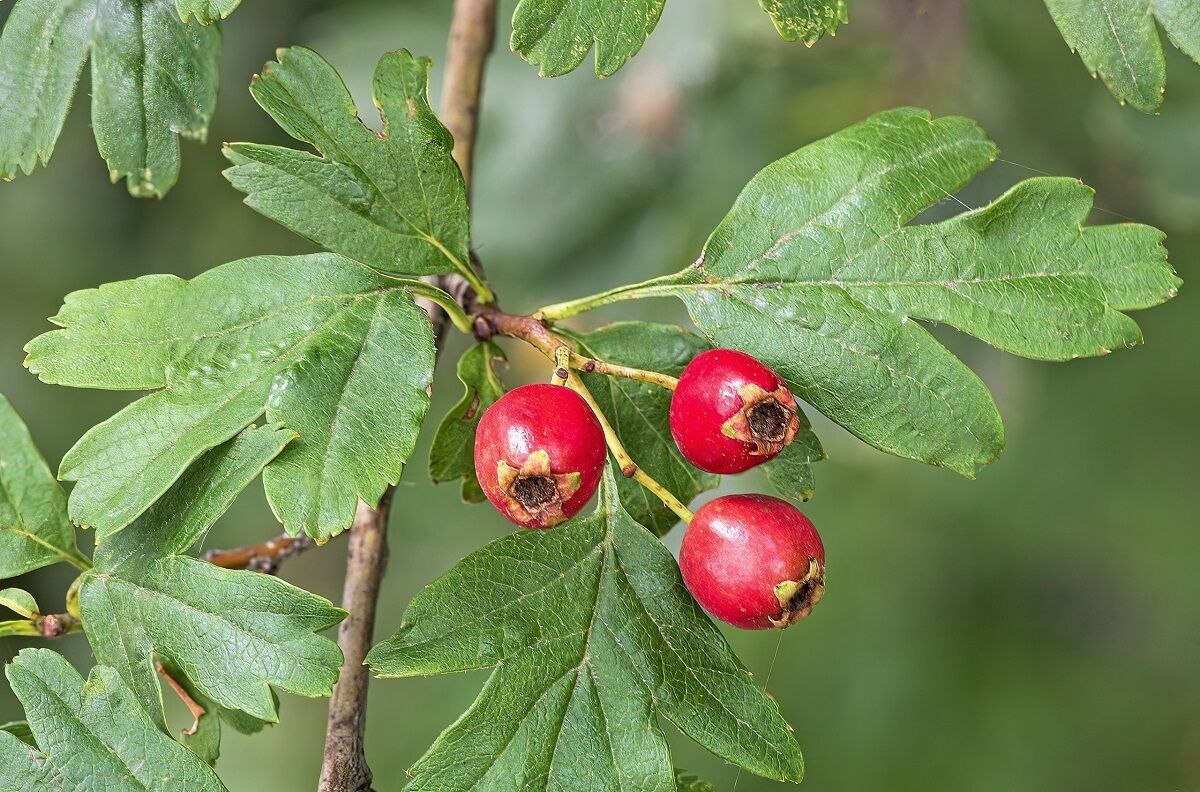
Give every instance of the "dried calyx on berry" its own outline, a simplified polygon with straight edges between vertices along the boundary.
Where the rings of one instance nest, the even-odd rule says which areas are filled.
[[[751,444],[750,454],[768,459],[777,454],[794,439],[800,428],[800,420],[794,397],[783,384],[770,393],[754,383],[748,383],[738,390],[743,406],[721,428],[722,434],[730,438]]]
[[[583,399],[568,387],[538,384],[523,386],[510,391],[489,407],[480,420],[475,439],[475,468],[481,487],[491,503],[510,521],[523,527],[541,529],[557,525],[578,513],[596,491],[606,458],[606,449],[603,431],[596,417]]]
[[[502,459],[497,464],[497,481],[506,499],[506,513],[513,516],[519,524],[534,523],[548,527],[559,523],[566,519],[563,507],[579,490],[582,476],[579,472],[561,473],[552,473],[548,452],[540,449],[530,454],[520,469],[514,468]]]
[[[793,441],[803,424],[794,396],[777,374],[754,357],[735,350],[719,349],[704,352],[694,358],[683,371],[672,398],[670,420],[672,434],[683,456],[695,466],[709,472],[725,474],[741,472],[771,459]]]
[[[825,552],[820,538],[810,519],[785,500],[762,495],[731,495],[711,501],[696,512],[684,536],[680,554],[680,566],[684,582],[698,603],[716,618],[743,629],[785,628],[808,616],[823,596],[825,585]]]

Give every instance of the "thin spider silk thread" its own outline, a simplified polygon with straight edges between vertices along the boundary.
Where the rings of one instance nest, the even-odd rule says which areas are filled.
[[[769,686],[776,664],[780,651],[783,635],[783,629],[778,629],[779,634],[767,675],[763,685],[764,692],[766,692]],[[742,772],[742,768],[739,765],[735,779],[730,792],[735,792],[739,783]]]
[[[997,161],[1011,165],[1041,175],[1053,177],[1055,175],[1046,171],[1001,157],[997,157]],[[1092,205],[1095,210],[1124,220],[1130,222],[1137,222],[1135,219],[1126,215],[1097,205]]]
[[[1055,175],[1046,171],[1007,159],[998,156],[997,161],[1041,175],[1053,177]],[[1116,217],[1127,222],[1137,222],[1135,219],[1124,214],[1093,204],[1093,207],[1096,211]],[[955,195],[943,190],[947,200],[952,200],[960,205],[969,211],[975,211],[976,209],[972,207]]]

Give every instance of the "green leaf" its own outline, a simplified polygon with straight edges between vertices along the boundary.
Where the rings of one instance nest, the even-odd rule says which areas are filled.
[[[515,9],[510,47],[531,64],[539,67],[540,75],[546,77],[559,76],[572,71],[581,64],[594,44],[596,48],[595,73],[602,78],[613,74],[638,52],[656,25],[662,12],[666,0],[631,0],[615,3],[604,0],[521,0]]]
[[[675,771],[676,775],[676,792],[715,792],[713,785],[703,781],[695,776],[677,768]]]
[[[21,701],[38,748],[32,748],[8,732],[0,732],[0,788],[28,790],[145,790],[180,789],[215,792],[225,789],[210,768],[190,751],[158,730],[113,668],[96,666],[85,681],[61,655],[45,649],[24,649],[5,669],[14,694]]]
[[[474,445],[476,430],[483,412],[504,394],[504,386],[493,366],[496,360],[506,360],[503,351],[492,342],[482,342],[470,347],[459,360],[457,374],[465,389],[464,395],[450,410],[439,425],[430,450],[430,476],[434,483],[462,479],[461,491],[463,500],[469,503],[483,502],[485,498],[474,470]]]
[[[1174,45],[1195,61],[1200,63],[1200,7],[1191,0],[1151,0],[1150,5],[1152,11]]]
[[[824,34],[835,35],[839,24],[846,24],[849,20],[846,0],[759,0],[761,6],[771,17],[780,35],[789,42],[799,40],[808,46],[813,46]]]
[[[670,433],[669,418],[671,392],[659,386],[623,378],[584,373],[583,380],[636,463],[686,505],[701,492],[717,487],[720,477],[698,470],[683,459]],[[678,376],[693,357],[709,347],[702,339],[678,326],[643,322],[621,322],[584,334],[572,334],[582,354],[611,363]],[[678,523],[679,517],[636,481],[620,477],[617,486],[622,504],[634,520],[661,536]]]
[[[317,634],[341,621],[345,614],[327,601],[271,576],[244,570],[226,570],[181,554],[198,542],[243,489],[296,434],[277,427],[251,428],[205,455],[145,514],[122,532],[97,547],[94,571],[86,573],[80,593],[82,624],[97,660],[116,669],[160,727],[164,722],[161,691],[154,663],[155,655],[208,700],[263,721],[276,721],[276,700],[269,686],[308,696],[328,695],[343,659],[335,643]]]
[[[611,472],[605,472],[597,512],[549,531],[513,533],[470,555],[412,599],[397,635],[375,647],[366,660],[381,677],[407,677],[495,667],[477,702],[414,765],[409,789],[445,792],[483,788],[675,790],[675,775],[656,711],[712,752],[753,772],[776,779],[799,781],[804,771],[800,751],[775,702],[760,689],[683,586],[675,560],[661,543],[628,516],[619,501]]]
[[[92,124],[97,144],[114,181],[124,177],[132,196],[163,196],[177,180],[180,167],[179,136],[203,139],[216,102],[220,33],[216,28],[185,24],[179,16],[186,11],[201,15],[204,3],[166,0],[17,0],[0,40],[0,141],[0,178],[10,179],[20,170],[27,174],[50,159],[85,61],[92,56]],[[228,5],[231,0],[215,0],[213,7]]]
[[[241,0],[175,0],[175,5],[180,16],[185,22],[192,18],[201,23],[206,25],[227,17],[239,4]]]
[[[0,730],[9,733],[28,745],[36,747],[36,742],[27,722],[25,721],[14,721],[0,725]]]
[[[38,164],[47,165],[59,136],[81,71],[86,58],[95,21],[95,2],[87,0],[20,0],[14,4],[0,39],[0,110],[0,178],[10,180],[20,171],[30,174]]]
[[[96,527],[100,541],[120,530],[150,505],[204,452],[230,438],[265,412],[268,421],[284,423],[301,434],[263,473],[268,499],[289,533],[307,532],[321,543],[350,525],[359,498],[375,504],[388,484],[397,483],[428,405],[433,363],[433,338],[428,316],[414,303],[407,281],[390,278],[339,255],[320,254],[294,257],[258,257],[227,263],[188,281],[168,276],[150,276],[71,294],[55,322],[64,328],[39,336],[28,345],[27,366],[45,381],[79,387],[156,389],[84,435],[63,459],[59,477],[77,482],[68,504],[75,523]]]
[[[1123,104],[1127,102],[1142,112],[1154,113],[1161,104],[1165,88],[1166,74],[1164,55],[1155,20],[1161,24],[1174,44],[1194,60],[1200,63],[1200,8],[1191,0],[1049,0],[1045,3],[1070,48],[1078,53],[1091,74],[1100,77],[1113,95]]]
[[[520,0],[514,14],[510,46],[545,77],[561,76],[577,69],[595,45],[595,74],[602,78],[613,74],[638,52],[656,26],[664,8],[665,0],[623,0],[617,3],[606,0]],[[768,13],[781,36],[790,41],[800,40],[810,47],[825,34],[835,34],[838,25],[848,22],[847,0],[759,0],[761,7]]]
[[[56,562],[65,562],[84,569],[88,563],[77,548],[73,527],[67,516],[66,497],[34,444],[27,428],[8,401],[0,395],[0,579],[10,578]]]
[[[1138,325],[1122,312],[1155,306],[1173,296],[1179,282],[1167,264],[1160,231],[1140,224],[1085,227],[1093,191],[1073,179],[1041,178],[1025,181],[988,206],[939,223],[904,226],[920,211],[952,194],[996,157],[996,149],[972,121],[951,117],[933,120],[922,110],[902,109],[882,113],[776,161],[753,179],[711,237],[699,261],[681,273],[621,291],[621,298],[672,294],[682,298],[696,324],[717,344],[753,353],[781,374],[799,397],[877,448],[968,475],[997,457],[1003,446],[1003,427],[985,384],[913,319],[948,324],[1004,350],[1035,359],[1060,360],[1101,354],[1142,341]]]
[[[38,616],[40,612],[35,599],[29,592],[19,588],[5,588],[0,591],[0,607],[4,607],[27,619],[32,619]]]
[[[359,120],[352,97],[334,67],[313,51],[296,47],[280,51],[278,62],[268,64],[251,88],[256,100],[289,135],[316,148],[322,156],[283,147],[241,143],[226,146],[225,154],[234,165],[224,173],[234,187],[247,194],[247,205],[322,246],[386,272],[415,275],[457,272],[469,274],[469,218],[463,177],[451,156],[453,139],[434,114],[428,102],[429,58],[415,58],[406,50],[386,54],[376,66],[372,94],[386,125],[381,136],[368,128]]]
[[[803,426],[792,443],[785,447],[779,455],[763,465],[762,469],[770,483],[781,496],[797,501],[806,502],[813,496],[815,489],[815,477],[811,467],[813,463],[823,460],[827,457],[819,440],[806,419]]]

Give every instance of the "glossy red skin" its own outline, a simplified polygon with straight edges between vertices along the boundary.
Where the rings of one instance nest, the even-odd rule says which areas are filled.
[[[713,500],[696,511],[683,539],[680,554],[680,567],[685,584],[699,604],[714,617],[742,629],[768,629],[774,627],[770,620],[779,618],[783,610],[774,591],[776,583],[802,579],[809,569],[810,560],[814,558],[823,566],[825,559],[823,544],[811,521],[787,501],[764,495],[730,495]]]
[[[511,467],[520,469],[533,451],[544,450],[549,454],[551,470],[555,474],[579,473],[581,477],[579,490],[563,504],[563,513],[569,518],[581,510],[596,491],[607,456],[604,434],[598,420],[582,397],[567,387],[548,384],[532,384],[516,388],[506,393],[486,410],[478,425],[474,450],[475,469],[482,488],[491,503],[510,521],[523,527],[537,529],[553,527],[524,521],[509,511],[505,494],[499,485],[497,475],[498,463],[502,459]]]
[[[714,349],[698,354],[682,372],[670,405],[670,428],[675,441],[685,459],[700,469],[717,474],[739,473],[763,463],[776,456],[752,454],[754,444],[726,436],[722,431],[724,424],[744,407],[739,391],[744,385],[754,384],[771,393],[785,384],[772,370],[750,355],[732,349]]]

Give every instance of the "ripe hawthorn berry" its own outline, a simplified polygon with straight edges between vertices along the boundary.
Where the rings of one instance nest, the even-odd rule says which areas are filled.
[[[715,349],[698,354],[683,371],[673,395],[670,408],[670,428],[675,441],[683,456],[696,467],[709,472],[721,474],[739,473],[771,459],[795,438],[802,424],[794,396],[775,372],[750,355],[732,349]]]
[[[785,628],[807,616],[824,593],[825,555],[821,539],[809,518],[785,500],[763,495],[732,495],[718,498],[698,509],[685,532],[680,553],[680,567],[685,584],[699,604],[714,617],[743,629]]]
[[[606,458],[605,438],[598,420],[582,397],[567,387],[548,384],[534,384],[514,388],[490,406],[481,418],[477,429],[474,452],[476,474],[487,498],[511,522],[523,527],[537,529],[550,528],[572,517],[588,502],[597,488]]]

